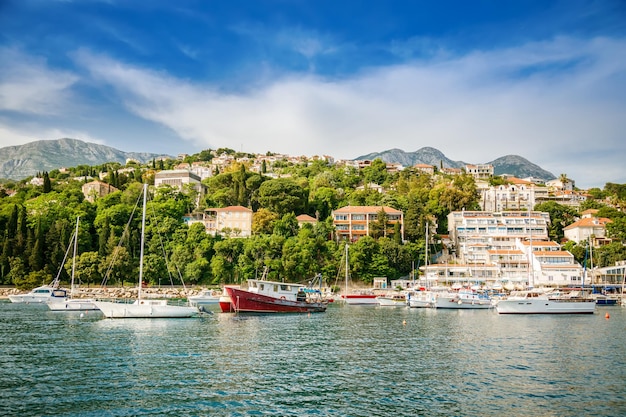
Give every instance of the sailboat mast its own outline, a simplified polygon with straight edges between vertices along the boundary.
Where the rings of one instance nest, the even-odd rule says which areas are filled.
[[[80,218],[78,215],[75,228],[74,237],[73,258],[72,264],[71,281],[71,287],[70,292],[73,296],[75,284],[74,286],[75,270],[77,252],[78,230],[79,222]]]
[[[348,293],[348,280],[349,274],[348,267],[349,269],[348,252],[348,245],[346,242],[345,251],[345,290],[346,296]]]
[[[141,236],[140,255],[139,278],[138,296],[138,300],[141,299],[142,286],[143,280],[143,264],[144,250],[145,228],[146,211],[147,197],[147,189],[148,185],[145,182],[143,189],[143,202],[142,221]]]

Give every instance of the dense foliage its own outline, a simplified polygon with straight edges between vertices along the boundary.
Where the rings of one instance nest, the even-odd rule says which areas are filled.
[[[191,189],[181,193],[169,187],[151,188],[147,209],[146,250],[143,276],[151,285],[184,284],[216,285],[242,282],[267,270],[269,278],[303,283],[321,272],[330,286],[342,281],[344,244],[335,237],[331,216],[332,210],[348,205],[386,205],[404,212],[404,237],[398,228],[389,227],[380,214],[380,224],[373,225],[371,235],[350,245],[350,277],[370,284],[374,277],[385,276],[392,279],[408,275],[414,265],[423,264],[426,224],[439,233],[447,233],[447,214],[454,210],[478,209],[478,194],[471,176],[428,175],[409,168],[394,174],[387,173],[384,162],[377,160],[363,170],[328,165],[323,159],[297,164],[279,160],[272,166],[273,176],[263,175],[269,168],[265,163],[260,173],[250,172],[246,165],[236,163],[204,181],[208,191],[201,200]],[[43,185],[32,185],[26,181],[7,183],[0,194],[0,235],[2,239],[0,258],[0,284],[29,288],[52,281],[57,274],[67,284],[71,267],[70,240],[79,217],[79,228],[75,278],[87,285],[107,285],[134,284],[138,271],[142,182],[153,183],[155,171],[175,167],[176,161],[154,161],[146,166],[110,164],[94,167],[81,166],[62,172],[43,173]],[[201,224],[186,225],[182,218],[190,211],[241,204],[254,210],[253,236],[246,239],[207,235]],[[81,193],[81,185],[102,172],[106,173],[104,180],[120,189],[91,203]],[[578,213],[568,208],[552,203],[538,208],[550,212],[554,220],[549,234],[555,239],[562,238],[562,228]],[[601,206],[615,220],[609,231],[615,238],[626,239],[626,221],[621,211]],[[626,257],[619,241],[613,246],[596,250],[598,265]],[[295,216],[300,214],[308,214],[318,219],[316,224],[299,227]],[[210,160],[211,152],[204,151],[185,159],[187,163]],[[370,187],[371,183],[384,186],[384,194]],[[570,245],[573,253],[580,259],[580,248]],[[621,194],[623,189],[613,183],[610,187]],[[6,190],[15,191],[8,197]]]

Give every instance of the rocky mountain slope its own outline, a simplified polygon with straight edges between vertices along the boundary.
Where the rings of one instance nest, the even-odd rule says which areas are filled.
[[[107,146],[66,138],[55,140],[46,140],[31,142],[23,145],[0,148],[0,178],[17,180],[32,176],[39,172],[48,171],[65,167],[74,167],[80,165],[97,165],[109,162],[118,162],[124,165],[129,157],[144,163],[163,155],[148,153],[124,152]]]

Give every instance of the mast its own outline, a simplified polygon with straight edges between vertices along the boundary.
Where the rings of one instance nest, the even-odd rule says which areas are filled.
[[[140,256],[139,277],[138,300],[141,299],[142,286],[143,278],[143,262],[144,250],[145,228],[146,209],[147,197],[147,183],[144,183],[143,192],[143,200],[142,223],[141,235]]]
[[[428,261],[429,252],[428,252],[429,232],[429,224],[427,219],[426,223],[425,234],[425,270],[424,277],[426,280],[427,285],[428,283],[428,277],[427,273]]]
[[[533,256],[532,233],[532,229],[531,210],[529,205],[528,213],[529,237],[530,248],[529,251],[529,287],[534,288],[534,277],[533,260]]]
[[[348,243],[346,243],[345,248],[345,293],[347,297],[348,291],[348,282],[349,274],[348,267],[349,269],[348,251],[348,247],[349,249]]]
[[[77,251],[78,229],[80,216],[77,217],[77,218],[74,236],[73,258],[72,264],[71,279],[71,288],[70,293],[73,297],[74,291],[74,286],[75,268],[77,252]]]

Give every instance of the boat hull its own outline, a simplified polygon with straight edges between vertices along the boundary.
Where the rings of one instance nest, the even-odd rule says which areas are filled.
[[[345,294],[341,296],[344,301],[349,305],[366,305],[375,306],[379,305],[379,301],[376,295],[370,294]]]
[[[69,300],[51,301],[47,302],[48,307],[52,311],[78,311],[99,310],[92,299],[67,299]]]
[[[594,300],[569,301],[559,300],[531,299],[519,300],[504,299],[499,301],[496,305],[496,311],[500,314],[594,314],[596,304]]]
[[[300,301],[295,301],[273,297],[244,290],[239,288],[225,287],[225,290],[230,298],[230,306],[236,312],[259,313],[301,313],[324,312],[327,307],[327,303]]]
[[[30,292],[26,294],[10,295],[9,300],[13,303],[23,303],[27,304],[34,303],[42,304],[51,301],[65,300],[67,296],[67,291],[63,289],[59,289],[49,286],[43,286],[34,289]]]
[[[435,307],[439,309],[489,309],[493,307],[491,299],[479,296],[478,294],[472,293],[460,293],[445,294],[441,294],[436,297]]]
[[[386,297],[378,297],[378,302],[379,306],[390,307],[406,307],[407,305],[406,299],[398,299]]]
[[[95,301],[94,303],[99,310],[108,318],[188,318],[196,315],[200,312],[196,307],[168,305],[164,300],[142,300],[131,304],[103,301]]]

